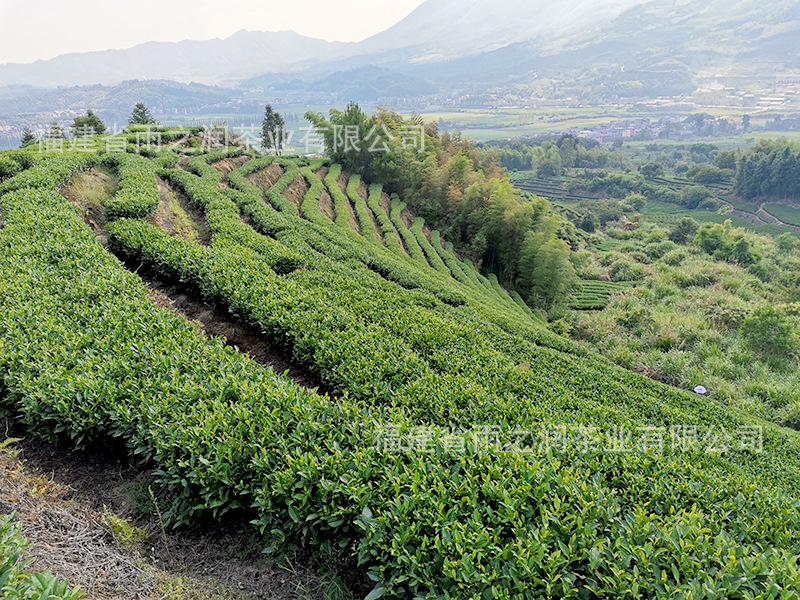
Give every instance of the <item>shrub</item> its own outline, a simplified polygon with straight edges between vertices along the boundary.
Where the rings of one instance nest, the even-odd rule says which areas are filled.
[[[613,262],[610,266],[611,281],[637,281],[643,279],[645,274],[644,268],[639,264],[637,264],[625,259],[620,259]]]
[[[748,346],[754,351],[767,357],[788,358],[795,352],[797,346],[794,331],[791,323],[784,313],[772,305],[755,310],[751,316],[745,319],[742,325],[742,334]]]

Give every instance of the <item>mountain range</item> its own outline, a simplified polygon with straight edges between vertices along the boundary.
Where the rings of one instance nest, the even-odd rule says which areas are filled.
[[[477,64],[496,64],[499,55],[509,66],[494,74],[498,80],[536,68],[590,70],[598,65],[627,64],[646,69],[668,66],[687,69],[696,75],[749,71],[757,74],[766,62],[773,68],[795,68],[800,65],[800,2],[785,0],[768,3],[755,0],[683,0],[667,3],[657,0],[568,0],[559,4],[544,0],[428,0],[394,26],[359,43],[338,43],[305,37],[293,32],[239,32],[223,40],[144,43],[129,49],[63,55],[50,60],[26,64],[0,64],[0,83],[48,87],[100,84],[113,85],[123,81],[157,79],[230,86],[260,77],[291,74],[308,83],[335,73],[373,65],[436,81],[440,72],[455,69],[459,81],[468,69],[463,58],[470,57]]]
[[[0,114],[43,111],[67,93],[72,107],[90,106],[103,110],[138,90],[155,89],[154,105],[175,109],[194,94],[198,102],[213,96],[220,103],[232,96],[227,90],[258,93],[265,97],[315,97],[325,102],[378,101],[456,93],[479,96],[494,88],[500,94],[519,85],[529,93],[544,81],[602,100],[619,96],[648,97],[689,94],[705,82],[758,80],[769,85],[777,74],[799,76],[800,62],[800,0],[673,0],[565,0],[557,4],[546,0],[427,0],[397,24],[359,43],[338,43],[305,37],[293,32],[239,32],[225,39],[169,43],[150,42],[128,49],[63,55],[47,61],[0,65]]]

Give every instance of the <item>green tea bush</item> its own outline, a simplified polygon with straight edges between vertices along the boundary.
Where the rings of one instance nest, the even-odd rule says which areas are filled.
[[[59,189],[65,185],[76,172],[87,169],[97,165],[99,161],[99,156],[93,153],[65,153],[59,154],[47,155],[30,168],[21,172],[5,182],[0,183],[0,195],[12,191],[26,188]]]
[[[356,560],[376,584],[371,597],[410,598],[782,597],[800,587],[800,505],[795,496],[800,470],[800,436],[694,394],[678,391],[622,369],[547,331],[507,295],[505,300],[476,281],[468,264],[457,262],[469,286],[342,230],[278,212],[242,183],[228,194],[219,190],[219,172],[208,165],[215,155],[191,165],[200,176],[175,170],[170,174],[204,210],[213,234],[211,246],[200,246],[169,235],[142,220],[119,219],[108,226],[109,241],[116,250],[175,277],[291,349],[296,358],[338,394],[334,399],[302,388],[198,331],[168,310],[152,305],[142,282],[109,255],[67,202],[54,191],[28,190],[0,196],[6,222],[0,234],[0,398],[41,435],[86,444],[111,436],[124,441],[131,453],[151,465],[170,503],[164,515],[174,525],[231,514],[246,514],[279,551],[301,546]],[[559,450],[513,434],[560,427],[663,428],[667,440],[674,427],[763,428],[763,453],[732,442],[725,452]],[[266,238],[239,220],[239,209],[262,215],[280,244],[301,256],[308,267],[279,275],[249,233]],[[378,261],[420,283],[405,288],[367,266],[366,260]],[[417,449],[387,450],[395,434]],[[461,293],[462,304],[442,303],[439,294]],[[707,344],[707,354],[715,360],[726,353]],[[452,443],[463,434],[463,449]]]
[[[105,203],[107,217],[112,220],[119,218],[143,218],[155,211],[160,201],[157,183],[155,178],[156,170],[155,164],[142,156],[123,154],[107,154],[102,161],[104,165],[116,169],[119,175],[119,188],[116,194]]]

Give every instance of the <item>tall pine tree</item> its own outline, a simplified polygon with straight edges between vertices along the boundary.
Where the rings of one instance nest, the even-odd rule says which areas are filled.
[[[32,130],[28,126],[23,129],[21,140],[21,147],[26,147],[36,142],[36,137]]]
[[[137,124],[145,125],[156,124],[156,122],[145,104],[140,102],[136,104],[128,123],[132,125]]]
[[[279,156],[282,150],[283,145],[287,138],[286,128],[284,118],[278,113],[272,109],[271,105],[267,104],[265,110],[265,115],[262,124],[262,148],[266,150],[270,150]]]

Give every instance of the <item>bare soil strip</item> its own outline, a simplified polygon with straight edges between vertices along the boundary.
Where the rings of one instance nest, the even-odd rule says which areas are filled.
[[[384,246],[387,244],[380,233],[381,231],[380,225],[371,209],[367,205],[367,211],[372,219],[373,227],[373,235],[377,241],[381,242]],[[368,189],[362,180],[359,186],[358,193],[365,202],[368,196]]]
[[[347,184],[352,174],[352,173],[343,171],[337,181],[340,190],[347,200],[347,206],[349,213],[349,225],[352,230],[361,235],[361,230],[357,220],[355,212],[352,203],[347,194]]]
[[[282,192],[285,198],[292,202],[299,209],[306,194],[309,188],[308,182],[306,180],[302,175],[298,175],[292,183]]]
[[[226,344],[249,356],[258,363],[272,368],[278,373],[284,373],[297,384],[308,389],[316,389],[321,393],[331,393],[316,376],[294,361],[290,350],[268,342],[260,331],[231,319],[227,309],[204,302],[184,287],[167,282],[151,271],[147,270],[138,274],[150,289],[149,297],[154,304],[171,309],[208,335],[223,338]]]
[[[273,162],[267,168],[257,171],[246,176],[249,181],[258,187],[263,191],[270,189],[280,178],[283,174],[285,170],[280,164]]]
[[[319,204],[321,212],[332,221],[335,221],[336,215],[334,204],[331,197],[327,191],[322,191],[320,195]]]
[[[118,179],[111,173],[94,168],[77,174],[72,179],[62,190],[62,195],[80,210],[84,220],[106,247],[107,239],[105,232],[106,217],[105,213],[104,202],[115,194],[118,188]]]

